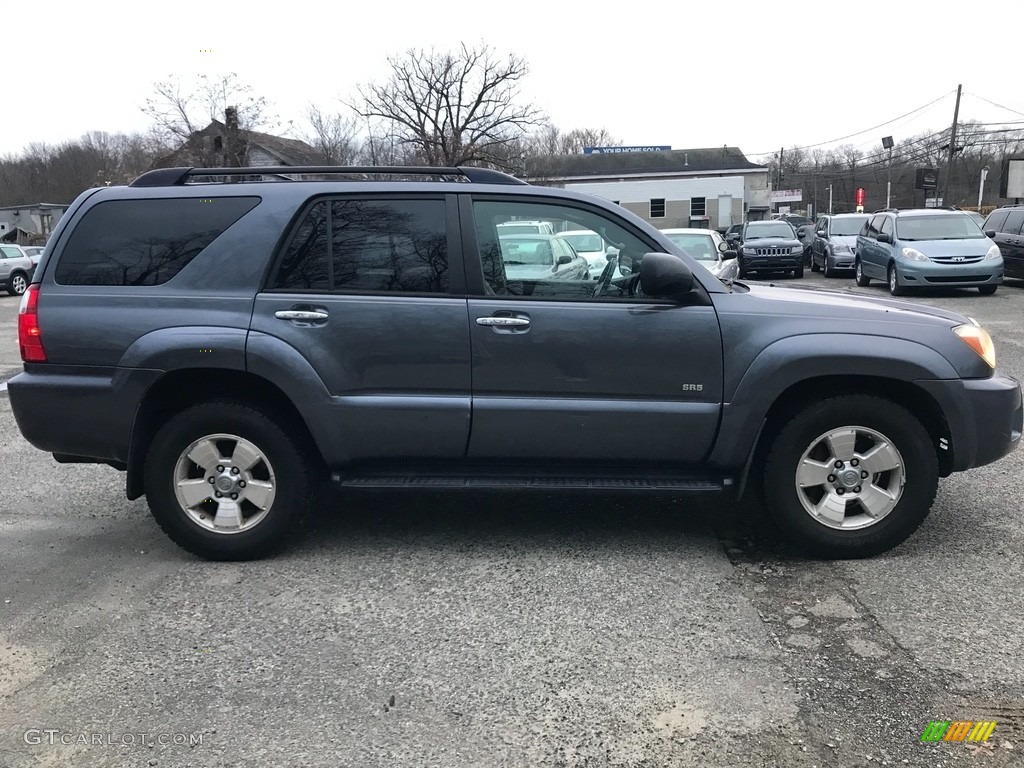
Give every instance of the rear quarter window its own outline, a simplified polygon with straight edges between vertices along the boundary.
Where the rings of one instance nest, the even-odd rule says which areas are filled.
[[[61,254],[55,275],[56,283],[68,285],[151,286],[169,281],[226,230],[259,203],[259,197],[213,197],[110,201],[99,203],[88,211],[72,232]]]

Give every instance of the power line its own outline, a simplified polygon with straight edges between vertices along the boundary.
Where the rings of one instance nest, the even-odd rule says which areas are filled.
[[[988,103],[999,108],[1018,115],[1024,116],[1024,112],[1019,111],[1005,106],[997,103],[988,99],[977,94],[971,93],[972,96]]]
[[[838,142],[850,138],[861,135],[896,122],[904,118],[926,109],[951,95],[953,92],[952,90],[934,100],[911,111],[880,124],[851,134],[827,141],[821,142],[814,144],[791,148],[795,150],[801,150],[814,148]],[[758,152],[750,153],[750,156],[758,156],[771,154],[775,150],[770,150],[765,152]]]

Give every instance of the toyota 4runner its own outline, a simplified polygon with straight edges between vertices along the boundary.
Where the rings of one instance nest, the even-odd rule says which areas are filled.
[[[976,322],[954,313],[890,300],[719,281],[664,235],[620,206],[580,193],[531,185],[486,168],[313,168],[156,169],[125,186],[86,190],[63,217],[22,301],[18,327],[24,371],[8,382],[13,411],[25,439],[62,462],[98,462],[126,471],[127,497],[145,496],[157,523],[183,548],[215,560],[259,557],[278,549],[296,527],[320,479],[366,488],[478,488],[738,494],[755,478],[770,512],[793,539],[820,556],[857,557],[880,553],[907,538],[931,508],[939,477],[995,461],[1017,447],[1024,419],[1018,382],[996,371],[992,339]],[[597,280],[546,274],[515,275],[503,223],[524,220],[597,233],[614,252]]]

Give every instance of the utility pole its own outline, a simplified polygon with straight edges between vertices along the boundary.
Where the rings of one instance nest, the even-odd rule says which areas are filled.
[[[829,199],[828,208],[829,215],[832,215],[833,211],[833,185],[830,183],[828,186]]]
[[[953,160],[955,149],[959,108],[960,104],[962,88],[962,84],[958,84],[953,121],[948,152],[947,163],[947,175],[943,190],[942,199],[944,203],[949,203],[946,199],[950,193],[953,167]],[[935,205],[938,206],[938,198]]]

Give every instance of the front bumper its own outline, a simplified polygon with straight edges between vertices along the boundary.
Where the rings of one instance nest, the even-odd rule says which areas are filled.
[[[743,255],[739,256],[740,263],[745,271],[755,272],[760,271],[785,270],[798,269],[804,265],[803,252],[791,254],[763,256],[751,256]]]
[[[997,285],[1002,283],[1004,275],[1004,265],[1002,259],[984,260],[969,264],[929,262],[915,262],[902,258],[899,262],[899,275],[903,284],[907,286],[930,287],[967,287],[991,284]]]
[[[855,261],[856,255],[853,251],[837,252],[830,250],[825,255],[830,270],[853,270],[855,267]]]
[[[996,373],[992,377],[984,379],[940,380],[920,380],[915,383],[932,395],[941,407],[949,427],[953,457],[952,471],[961,471],[995,462],[1010,453],[1020,444],[1024,423],[1024,408],[1020,383],[1014,378]]]

